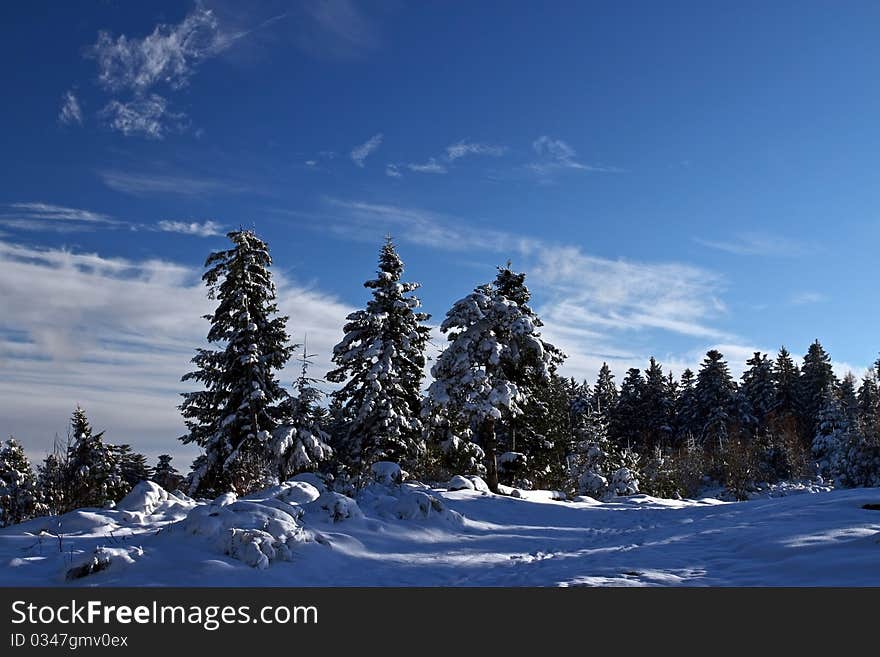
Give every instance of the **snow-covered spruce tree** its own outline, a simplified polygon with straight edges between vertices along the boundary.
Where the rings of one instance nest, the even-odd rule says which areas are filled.
[[[747,368],[742,375],[739,391],[741,399],[739,423],[753,435],[762,432],[766,429],[769,415],[776,407],[778,403],[773,371],[773,364],[766,355],[755,351],[753,357],[746,361]]]
[[[641,402],[644,421],[643,439],[640,444],[640,448],[651,452],[655,446],[665,447],[670,445],[673,430],[674,416],[674,399],[671,395],[669,382],[663,373],[661,366],[652,355],[646,370]]]
[[[716,446],[721,450],[729,432],[735,405],[736,386],[730,374],[728,366],[721,353],[715,349],[708,351],[699,371],[694,391],[696,407],[696,413],[700,427],[700,439],[703,444]]]
[[[824,392],[816,418],[816,432],[812,444],[812,452],[819,474],[827,479],[838,480],[845,475],[847,468],[847,450],[852,439],[851,434],[853,428],[849,424],[833,387],[829,385]]]
[[[0,449],[0,527],[16,524],[33,517],[39,512],[39,506],[36,485],[36,478],[22,446],[13,438],[9,438]]]
[[[874,372],[870,371],[865,374],[858,392],[858,424],[860,432],[866,435],[880,436],[880,392]]]
[[[631,450],[614,445],[608,436],[607,425],[603,415],[591,409],[579,417],[574,428],[574,448],[568,458],[568,486],[569,492],[601,499],[609,497],[636,494],[639,490],[638,456]]]
[[[643,404],[645,383],[640,370],[636,368],[630,368],[622,382],[615,410],[609,428],[612,441],[622,446],[631,447],[639,445],[646,425]]]
[[[204,317],[212,323],[206,339],[217,348],[198,350],[192,361],[197,369],[183,377],[183,381],[196,381],[206,388],[200,391],[183,393],[184,400],[180,407],[189,432],[180,438],[185,444],[193,443],[204,449],[204,454],[194,462],[188,489],[192,495],[213,496],[228,491],[244,494],[263,484],[269,469],[269,451],[266,444],[280,417],[279,403],[287,397],[275,374],[288,360],[294,347],[288,344],[287,317],[278,315],[275,287],[269,269],[272,262],[267,244],[249,230],[239,230],[226,234],[234,245],[231,249],[213,253],[206,259],[204,279],[209,291],[209,297],[219,302],[213,314]]]
[[[684,445],[688,439],[699,436],[701,427],[697,415],[697,409],[695,391],[696,378],[692,370],[686,368],[681,375],[678,394],[675,406],[676,444],[680,446]]]
[[[47,455],[43,462],[38,468],[37,489],[39,497],[39,503],[46,513],[50,515],[59,515],[69,510],[68,505],[70,498],[70,473],[68,464],[72,437],[69,432],[66,443],[56,433],[53,448],[53,452]]]
[[[837,395],[844,413],[850,426],[856,429],[858,422],[859,408],[857,390],[857,381],[855,376],[852,372],[848,372],[840,381],[837,390]]]
[[[324,428],[328,423],[329,412],[319,404],[324,394],[314,386],[321,381],[307,376],[311,357],[303,347],[301,374],[295,384],[296,394],[284,402],[282,406],[283,417],[281,425],[272,432],[270,447],[273,460],[273,471],[280,481],[284,481],[298,473],[315,470],[332,456],[332,450],[329,446],[330,436]]]
[[[71,443],[67,464],[69,490],[67,508],[72,509],[83,507],[101,507],[110,502],[118,501],[129,492],[130,487],[123,478],[121,466],[112,446],[105,443],[103,439],[104,432],[94,433],[85,412],[81,407],[77,407],[72,415],[70,427]]]
[[[800,417],[800,426],[805,440],[809,443],[818,431],[819,417],[819,412],[826,400],[826,393],[829,388],[837,386],[837,379],[833,372],[830,357],[817,339],[810,346],[804,360],[798,387],[798,397]]]
[[[152,480],[164,489],[168,491],[177,491],[183,483],[184,478],[171,463],[173,456],[166,454],[158,455],[158,461],[153,474]]]
[[[542,339],[539,329],[543,324],[528,304],[531,295],[525,285],[525,274],[513,272],[509,266],[500,268],[495,282],[477,287],[474,292],[453,304],[441,326],[441,331],[447,335],[448,345],[431,370],[434,380],[429,389],[429,399],[432,406],[452,409],[466,418],[485,454],[488,485],[493,492],[498,492],[498,475],[496,457],[496,424],[519,415],[534,395],[535,387],[547,381],[565,356],[556,347]]]
[[[332,395],[342,413],[344,427],[333,446],[341,462],[349,467],[358,481],[369,473],[372,464],[379,461],[394,461],[412,470],[423,453],[421,410],[421,382],[424,374],[425,352],[430,330],[424,323],[431,316],[418,310],[421,302],[413,293],[421,284],[401,281],[405,266],[389,236],[382,248],[376,278],[365,282],[364,286],[374,292],[366,308],[348,315],[342,341],[334,347],[333,361],[338,367],[327,374],[328,381],[346,384]]]
[[[797,418],[799,411],[799,392],[800,370],[793,360],[787,349],[783,345],[779,351],[773,369],[773,376],[776,395],[776,415]]]
[[[593,393],[591,398],[592,406],[597,412],[602,413],[607,421],[610,421],[613,416],[618,399],[618,392],[616,384],[614,382],[614,376],[606,362],[603,363],[598,373],[596,384],[593,389]]]

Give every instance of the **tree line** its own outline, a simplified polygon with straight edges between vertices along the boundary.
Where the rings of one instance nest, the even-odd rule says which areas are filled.
[[[391,238],[382,246],[376,276],[363,284],[372,294],[364,308],[348,315],[326,379],[339,385],[327,400],[318,380],[309,376],[312,354],[289,338],[288,318],[279,314],[268,245],[251,230],[230,231],[231,248],[209,254],[203,280],[216,307],[209,316],[208,348],[198,349],[184,378],[199,389],[184,393],[180,408],[188,430],[179,440],[202,448],[187,477],[180,477],[165,454],[153,474],[127,446],[111,447],[92,434],[81,408],[75,412],[68,447],[49,456],[36,475],[23,476],[21,448],[8,443],[0,456],[0,507],[7,518],[21,517],[8,490],[33,491],[33,512],[57,512],[119,499],[138,477],[159,479],[194,496],[211,497],[229,491],[243,494],[306,471],[320,472],[339,491],[353,494],[371,480],[373,464],[393,460],[412,478],[442,482],[457,474],[482,475],[493,492],[506,486],[547,488],[600,498],[644,492],[659,496],[692,496],[709,485],[723,486],[739,500],[761,484],[805,477],[822,477],[841,486],[880,486],[880,359],[858,382],[852,374],[837,378],[829,355],[816,339],[799,365],[783,346],[774,358],[756,351],[737,382],[719,350],[709,350],[696,373],[687,368],[677,379],[652,357],[644,370],[630,367],[619,383],[606,363],[592,384],[563,377],[557,372],[566,355],[541,336],[542,322],[532,308],[524,273],[500,266],[495,277],[452,305],[439,327],[447,342],[431,368],[431,384],[424,388],[431,320],[415,293],[421,285],[403,280],[404,265]],[[301,363],[300,374],[288,391],[278,374],[293,357]],[[99,485],[77,488],[86,477]]]

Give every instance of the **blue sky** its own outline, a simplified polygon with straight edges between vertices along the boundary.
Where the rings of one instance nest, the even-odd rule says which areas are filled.
[[[861,372],[878,354],[875,251],[880,234],[877,162],[880,48],[875,40],[880,8],[876,3],[695,2],[421,3],[330,0],[323,2],[140,2],[5,3],[0,10],[0,79],[3,83],[0,175],[0,430],[20,436],[32,454],[41,455],[78,401],[113,441],[129,440],[152,456],[163,451],[192,456],[173,439],[183,431],[175,406],[188,359],[207,331],[198,315],[211,309],[197,280],[206,254],[224,246],[223,231],[240,225],[255,227],[273,248],[282,306],[298,341],[306,334],[322,375],[345,314],[367,299],[361,282],[372,274],[382,235],[392,233],[434,319],[507,260],[527,273],[547,334],[570,354],[563,373],[592,378],[603,359],[619,374],[654,355],[677,372],[697,364],[708,347],[720,347],[737,373],[753,349],[774,351],[783,343],[798,355],[818,336],[843,371]]]

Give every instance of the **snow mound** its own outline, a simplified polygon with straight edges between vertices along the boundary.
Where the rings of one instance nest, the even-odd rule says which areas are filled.
[[[233,494],[219,496],[212,504],[196,506],[178,526],[189,535],[205,537],[216,549],[249,565],[262,569],[267,568],[272,561],[278,560],[289,561],[292,555],[291,546],[309,541],[311,536],[296,523],[302,513],[301,509],[275,500],[256,501],[246,500],[236,500]]]
[[[464,490],[474,490],[475,488],[474,482],[467,478],[461,475],[454,475],[446,485],[447,490],[451,491]]]
[[[169,501],[169,494],[164,489],[157,484],[151,481],[140,481],[116,506],[117,510],[143,513],[147,515],[151,515],[161,503]]]
[[[304,507],[307,514],[322,515],[327,515],[334,522],[338,522],[351,519],[359,519],[363,518],[363,513],[355,500],[340,493],[330,491],[326,491],[313,501],[308,504]]]
[[[275,498],[283,502],[290,504],[305,505],[314,501],[319,498],[321,494],[320,490],[310,483],[303,481],[290,481],[283,484],[283,490],[276,494]]]
[[[474,485],[474,489],[479,492],[487,493],[491,492],[487,483],[480,477],[475,475],[472,475],[467,477]]]
[[[307,483],[313,486],[320,492],[325,492],[328,488],[327,484],[323,477],[316,473],[310,472],[303,472],[292,477],[288,482],[294,481]]]
[[[374,463],[371,467],[371,471],[375,482],[381,484],[388,486],[399,484],[403,481],[403,474],[401,468],[397,463],[386,461],[381,461]]]
[[[420,520],[437,519],[448,522],[463,523],[463,516],[459,513],[448,508],[445,502],[440,498],[430,494],[430,489],[421,485],[410,483],[392,487],[374,484],[364,489],[359,499],[366,509],[380,517],[403,520]]]

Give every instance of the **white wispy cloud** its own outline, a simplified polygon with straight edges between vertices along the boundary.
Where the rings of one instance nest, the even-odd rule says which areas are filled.
[[[409,170],[418,173],[441,174],[446,174],[448,171],[447,167],[432,157],[427,162],[421,163],[408,163],[406,166]]]
[[[158,223],[159,230],[163,232],[170,232],[203,237],[209,237],[223,235],[225,231],[222,225],[210,220],[202,222],[192,222],[163,220]]]
[[[106,31],[99,32],[97,41],[86,54],[97,62],[99,84],[113,96],[101,112],[102,118],[106,119],[110,128],[128,136],[136,135],[159,139],[169,131],[180,129],[186,125],[185,114],[171,111],[169,99],[155,90],[160,87],[172,92],[185,88],[203,62],[226,51],[245,37],[287,16],[288,12],[266,19],[251,27],[228,28],[223,26],[215,13],[198,1],[195,8],[176,24],[157,24],[151,33],[141,38],[123,34],[115,36]],[[120,98],[118,94],[129,94],[128,98]]]
[[[76,96],[72,90],[67,90],[62,97],[62,103],[58,118],[59,122],[65,125],[75,124],[82,125],[83,121],[83,115],[80,103]]]
[[[534,173],[544,177],[566,170],[611,173],[619,173],[623,171],[619,168],[601,165],[586,164],[578,160],[576,150],[565,141],[544,135],[536,139],[531,146],[539,159],[529,164],[526,167]]]
[[[387,164],[385,171],[386,176],[394,178],[398,178],[402,177],[402,173],[401,173],[398,165],[394,164]]]
[[[105,214],[82,209],[56,205],[42,202],[19,202],[6,205],[0,212],[0,225],[20,230],[62,232],[75,232],[95,230],[97,228],[108,228],[117,227],[124,223]]]
[[[451,162],[470,155],[476,155],[493,156],[497,157],[502,155],[507,151],[506,147],[472,142],[462,140],[446,147],[446,158]]]
[[[98,40],[91,50],[91,55],[97,60],[99,71],[99,82],[112,91],[129,90],[138,93],[144,93],[158,83],[166,84],[174,90],[186,86],[199,63],[228,46],[229,42],[220,36],[219,23],[212,10],[198,6],[179,23],[174,25],[160,24],[155,27],[152,33],[143,38],[133,38],[123,35],[116,37],[105,31],[99,33]]]
[[[789,301],[793,305],[803,305],[820,303],[828,300],[828,297],[824,294],[813,291],[805,291],[794,294]]]
[[[106,119],[110,127],[126,136],[140,135],[153,139],[162,139],[170,131],[176,131],[181,129],[186,125],[185,116],[181,113],[169,112],[167,100],[158,94],[151,94],[147,96],[137,98],[125,103],[112,99],[103,109],[101,113],[102,118]]]
[[[319,2],[300,3],[303,11],[302,20],[296,21],[296,31],[294,35],[294,43],[303,50],[313,56],[321,58],[352,58],[374,50],[381,44],[381,33],[379,23],[367,14],[352,0],[323,0]]]
[[[757,256],[795,257],[809,254],[815,251],[814,247],[801,241],[777,235],[760,232],[744,232],[725,240],[714,240],[699,238],[694,238],[695,242],[709,248],[736,255]]]
[[[4,301],[0,324],[0,414],[3,432],[17,435],[33,455],[48,451],[55,431],[63,435],[69,415],[77,403],[84,405],[97,429],[106,429],[109,441],[130,442],[153,457],[164,452],[190,457],[195,453],[175,439],[185,431],[177,408],[180,392],[187,389],[179,378],[192,367],[189,362],[197,347],[203,346],[209,325],[200,317],[214,309],[200,280],[201,270],[162,260],[135,260],[57,249],[41,249],[0,241],[0,296]],[[341,337],[341,328],[351,308],[317,289],[303,287],[276,270],[279,308],[291,317],[289,329],[298,343],[307,332],[310,350],[318,354],[314,371],[319,378],[329,369],[331,348]],[[286,386],[297,374],[295,365],[281,375]]]
[[[377,133],[361,145],[355,147],[350,153],[350,157],[356,166],[363,168],[366,159],[381,146],[383,139],[383,133]]]
[[[107,187],[116,191],[136,196],[141,196],[153,194],[165,194],[187,196],[201,196],[209,194],[226,194],[252,191],[249,186],[235,181],[187,175],[173,175],[147,172],[110,170],[98,171],[98,176]]]

